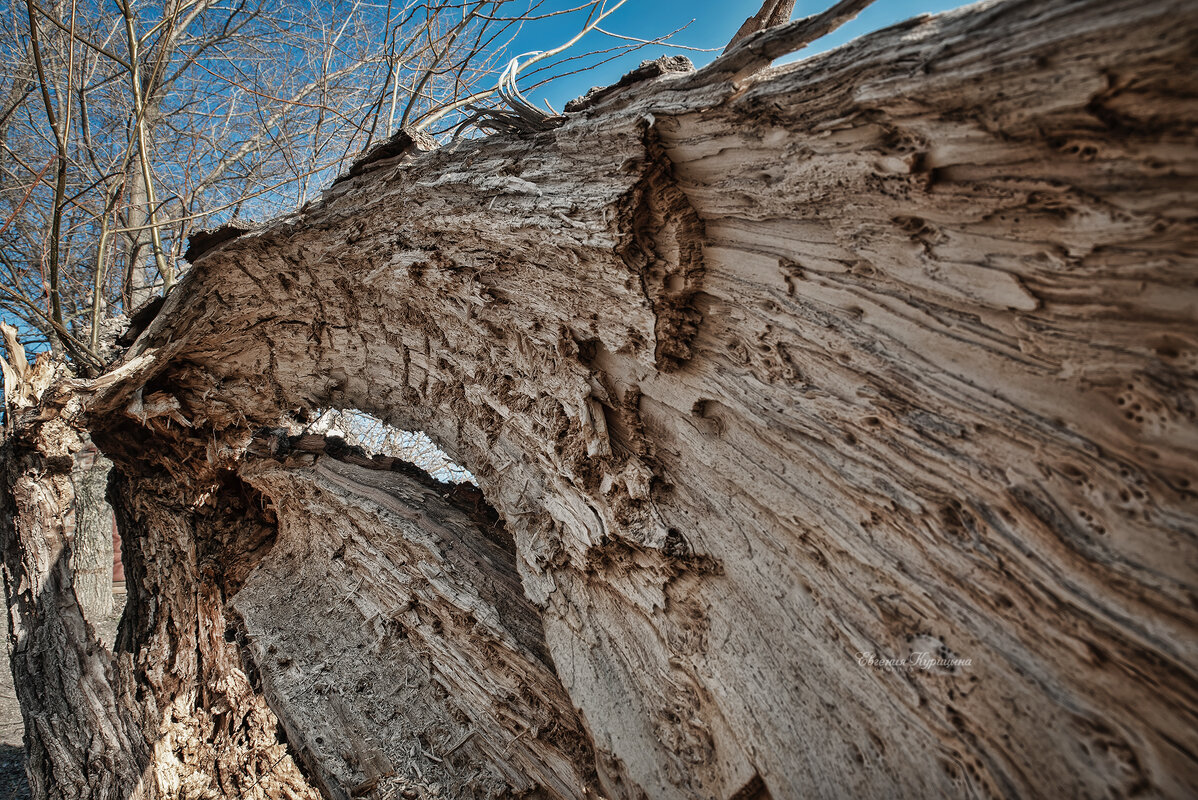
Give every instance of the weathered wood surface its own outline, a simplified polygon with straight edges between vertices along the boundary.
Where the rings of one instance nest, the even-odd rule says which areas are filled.
[[[525,138],[493,137],[394,161],[339,182],[319,204],[206,252],[114,373],[89,390],[92,434],[126,476],[127,508],[175,491],[174,512],[199,503],[207,520],[186,539],[210,568],[181,573],[162,534],[130,549],[141,610],[196,586],[204,600],[175,619],[244,614],[243,644],[303,763],[328,794],[416,764],[443,775],[446,791],[467,797],[467,770],[501,795],[505,762],[553,794],[583,751],[532,731],[506,750],[524,723],[507,718],[477,670],[479,648],[499,648],[504,662],[485,678],[512,687],[518,662],[569,731],[568,695],[593,746],[599,788],[607,797],[1186,796],[1198,782],[1196,531],[1198,527],[1198,300],[1195,195],[1198,8],[1187,2],[1007,2],[909,22],[819,57],[749,77],[733,52],[707,73],[667,75],[604,98],[552,131]],[[416,484],[382,492],[327,453],[302,469],[261,453],[254,435],[329,405],[366,410],[399,427],[425,430],[473,474],[515,541],[514,568],[539,616],[561,691],[535,668],[535,648],[518,636],[531,611],[487,598],[454,555],[482,534],[447,522],[456,511],[421,512]],[[414,723],[401,690],[390,691],[395,729],[428,731],[419,752],[355,739],[365,707],[348,696],[350,677],[381,676],[396,662],[445,690]],[[410,643],[355,650],[341,679],[327,675],[332,644],[362,620],[352,641],[402,628]],[[285,632],[269,630],[288,576],[319,600]],[[174,638],[141,612],[124,647],[144,652]],[[311,744],[327,706],[353,759]],[[484,734],[444,759],[456,707]],[[875,665],[918,653],[970,661],[949,670]],[[403,560],[428,552],[422,584]],[[249,516],[264,526],[258,535],[228,521]],[[435,666],[416,662],[428,651],[453,653]],[[340,596],[346,617],[321,612]],[[307,640],[324,664],[297,655]],[[457,615],[473,606],[475,630]]]
[[[87,620],[98,621],[113,615],[114,606],[113,579],[114,552],[112,511],[105,499],[111,462],[89,442],[74,455],[75,463],[72,478],[74,485],[73,509],[70,515],[73,539],[70,564],[73,590]]]
[[[327,797],[348,798],[376,788],[384,798],[406,787],[429,792],[435,785],[450,797],[540,796],[569,799],[596,785],[591,744],[554,672],[545,644],[538,612],[524,596],[515,567],[515,545],[501,523],[487,517],[475,488],[456,488],[388,467],[387,459],[355,465],[301,451],[282,465],[266,460],[245,469],[247,479],[272,500],[280,519],[279,540],[233,601],[267,697]]]

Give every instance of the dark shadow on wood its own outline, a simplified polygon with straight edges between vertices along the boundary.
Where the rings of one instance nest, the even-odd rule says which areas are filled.
[[[2,744],[0,748],[0,800],[26,800],[30,797],[28,784],[24,766],[24,749],[10,744]]]

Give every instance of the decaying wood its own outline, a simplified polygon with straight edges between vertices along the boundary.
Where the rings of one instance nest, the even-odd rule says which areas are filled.
[[[745,21],[734,35],[725,49],[725,52],[742,40],[752,34],[765,29],[786,23],[790,19],[796,0],[765,0],[757,13]]]
[[[183,777],[209,787],[272,780],[297,796],[481,795],[731,797],[1185,796],[1198,781],[1197,595],[1198,303],[1195,197],[1198,9],[1183,1],[1007,1],[912,21],[795,65],[758,72],[777,30],[757,34],[704,70],[636,82],[535,135],[465,141],[339,181],[318,204],[202,255],[119,366],[95,381],[59,385],[16,422],[24,433],[6,442],[6,571],[20,649],[58,629],[23,675],[41,681],[59,653],[87,652],[74,618],[47,629],[36,598],[70,598],[69,576],[31,558],[69,489],[48,465],[83,425],[115,464],[112,495],[125,540],[130,603],[113,660],[94,652],[91,692],[111,714],[76,712],[60,768],[85,761],[84,731],[128,718],[98,750],[144,774],[146,796],[177,796]],[[314,408],[359,408],[401,428],[425,430],[476,477],[486,503],[469,501],[401,468],[298,433]],[[27,690],[21,698],[37,747],[52,741],[46,708]],[[56,699],[77,685],[61,681],[42,689]],[[46,788],[51,760],[30,765]]]
[[[256,531],[232,497],[223,498],[220,518],[181,509],[179,499],[191,492],[191,484],[148,469],[143,481],[136,481],[136,467],[151,468],[152,450],[115,473],[119,487],[109,491],[125,538],[130,604],[122,621],[115,656],[104,648],[77,601],[71,523],[77,501],[72,473],[77,458],[92,446],[79,432],[83,398],[77,381],[60,381],[41,395],[39,407],[22,415],[3,445],[0,511],[4,528],[4,574],[13,634],[12,669],[25,720],[30,788],[35,798],[233,798],[259,784],[271,796],[293,800],[317,798],[277,737],[277,721],[264,700],[248,683],[236,644],[224,641],[224,584],[203,573],[204,553],[222,545],[220,533],[235,529],[239,541],[254,540]],[[120,491],[132,483],[140,492]]]
[[[389,787],[439,787],[450,796],[485,797],[540,791],[541,796],[569,798],[594,785],[593,755],[589,740],[552,668],[536,608],[523,595],[516,569],[514,543],[499,520],[469,513],[472,489],[456,488],[377,462],[350,463],[301,451],[286,467],[266,460],[243,470],[248,480],[272,499],[280,519],[279,541],[233,600],[266,695],[327,797],[340,797],[373,780],[385,797]]]
[[[122,672],[116,672],[76,601],[69,564],[71,548],[65,527],[74,501],[73,454],[86,446],[71,418],[79,412],[79,397],[65,399],[60,393],[47,398],[39,393],[47,420],[24,416],[4,443],[0,523],[3,527],[4,578],[11,628],[11,665],[26,724],[25,738],[31,794],[36,798],[134,797],[150,749],[137,722],[121,701],[125,688]]]
[[[746,22],[730,42],[723,54],[703,70],[698,77],[704,81],[723,80],[740,80],[768,66],[775,59],[802,49],[812,42],[831,33],[872,4],[873,0],[842,0],[823,12],[786,24],[793,4],[782,1],[774,3],[767,0],[760,13]]]

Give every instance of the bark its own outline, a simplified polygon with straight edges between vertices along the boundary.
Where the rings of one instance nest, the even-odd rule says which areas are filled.
[[[155,263],[152,256],[153,244],[150,232],[145,226],[149,225],[149,215],[146,210],[148,203],[145,181],[138,169],[132,168],[128,175],[128,207],[125,214],[127,226],[135,230],[122,237],[126,250],[126,273],[124,283],[127,307],[134,310],[139,309],[152,300],[157,292],[156,287]]]
[[[113,586],[113,566],[114,552],[112,511],[105,498],[111,462],[89,444],[77,452],[74,475],[75,493],[73,513],[74,529],[74,540],[71,553],[74,591],[86,619],[95,622],[111,615],[114,607]]]
[[[242,470],[249,482],[272,499],[280,519],[279,540],[231,605],[241,620],[252,662],[263,677],[264,692],[325,795],[338,798],[415,786],[428,791],[435,784],[452,797],[577,796],[595,783],[591,743],[553,670],[542,633],[539,612],[522,594],[512,537],[483,504],[477,489],[442,485],[392,459],[351,458],[351,464],[325,455],[323,437],[309,437],[283,465],[268,460]]]
[[[66,522],[74,501],[73,454],[84,448],[84,440],[68,420],[78,412],[79,398],[57,393],[41,397],[46,414],[25,413],[3,445],[3,494],[0,498],[3,529],[4,578],[10,616],[11,664],[26,726],[27,769],[32,797],[136,797],[147,745],[122,702],[122,676],[111,669],[111,661],[87,623],[72,589],[71,544]]]
[[[544,134],[493,137],[373,162],[300,213],[206,251],[116,369],[96,381],[64,385],[17,421],[19,431],[84,426],[115,465],[112,495],[123,537],[130,603],[106,680],[75,698],[65,682],[44,687],[79,728],[130,719],[111,739],[63,739],[63,770],[90,752],[130,754],[148,796],[175,795],[188,779],[234,797],[248,781],[278,781],[269,796],[584,796],[592,789],[612,798],[918,796],[1185,796],[1198,781],[1195,565],[1198,347],[1194,275],[1198,9],[1186,2],[1009,2],[910,21],[797,65],[751,74],[803,21],[754,35],[703,72],[663,75],[605,96]],[[58,439],[10,438],[5,507],[17,527],[4,552],[21,653],[71,607],[69,585],[27,555],[49,540],[61,482],[44,466]],[[402,428],[425,430],[476,477],[485,501],[299,431],[309,411],[330,406],[363,410]],[[73,627],[25,671],[43,682],[56,655],[84,652]],[[34,753],[51,718],[23,691]],[[75,709],[107,690],[114,697],[103,721]],[[40,618],[21,579],[59,604]]]

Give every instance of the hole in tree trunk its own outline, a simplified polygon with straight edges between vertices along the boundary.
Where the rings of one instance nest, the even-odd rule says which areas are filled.
[[[401,459],[420,468],[437,480],[448,483],[476,483],[474,477],[468,470],[456,463],[424,432],[398,429],[365,412],[353,409],[323,409],[317,413],[315,420],[306,427],[305,431],[343,439],[349,444],[361,448],[370,455],[383,455]]]

